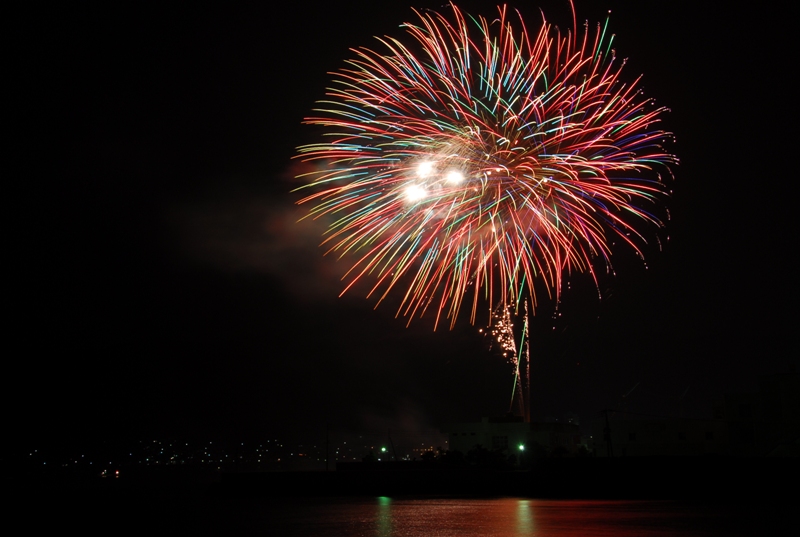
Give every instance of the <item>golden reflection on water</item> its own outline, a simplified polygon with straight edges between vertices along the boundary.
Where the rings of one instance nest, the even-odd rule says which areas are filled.
[[[533,535],[533,522],[532,509],[530,504],[530,500],[518,500],[517,505],[517,535]]]
[[[488,499],[425,499],[393,498],[383,496],[347,504],[346,512],[339,511],[340,516],[357,518],[361,524],[348,524],[350,530],[342,534],[348,537],[468,537],[548,537],[609,536],[622,537],[675,535],[676,523],[681,527],[681,535],[710,535],[704,532],[694,533],[691,528],[698,515],[668,502],[644,501],[600,501],[544,500],[510,498]]]

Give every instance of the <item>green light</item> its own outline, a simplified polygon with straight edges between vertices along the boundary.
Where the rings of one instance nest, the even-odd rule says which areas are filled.
[[[386,452],[386,447],[381,447],[381,452]]]
[[[525,448],[524,444],[520,444],[518,447],[518,448],[520,451],[524,451],[525,449]]]

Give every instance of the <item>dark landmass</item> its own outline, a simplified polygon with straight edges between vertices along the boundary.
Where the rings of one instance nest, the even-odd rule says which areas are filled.
[[[549,459],[525,471],[510,471],[468,468],[444,468],[422,463],[389,463],[376,465],[354,464],[348,469],[335,472],[223,474],[210,490],[215,494],[277,496],[288,495],[386,495],[509,496],[573,499],[668,499],[727,500],[739,498],[779,498],[797,482],[799,465],[797,459],[709,459],[664,457],[660,458],[587,458]]]
[[[656,500],[696,500],[716,502],[755,501],[778,501],[785,498],[800,476],[800,461],[796,458],[706,458],[692,457],[608,458],[585,457],[581,458],[551,458],[536,462],[529,470],[515,470],[467,467],[451,467],[433,462],[415,461],[340,464],[335,472],[228,472],[196,467],[132,468],[119,475],[98,476],[71,472],[21,476],[8,482],[11,488],[30,498],[55,497],[75,494],[98,498],[120,496],[183,497],[200,495],[213,498],[363,496],[482,497],[516,496],[534,498]]]

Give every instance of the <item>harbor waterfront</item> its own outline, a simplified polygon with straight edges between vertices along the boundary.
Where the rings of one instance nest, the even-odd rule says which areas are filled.
[[[6,482],[13,492],[10,513],[24,521],[32,532],[79,526],[86,535],[106,535],[111,528],[161,535],[185,534],[200,535],[363,536],[455,536],[690,535],[705,536],[779,534],[794,510],[788,492],[799,476],[796,458],[670,458],[591,458],[549,459],[523,472],[468,468],[445,468],[420,461],[340,464],[335,472],[233,472],[186,466],[129,468],[102,476],[70,472],[33,475]]]

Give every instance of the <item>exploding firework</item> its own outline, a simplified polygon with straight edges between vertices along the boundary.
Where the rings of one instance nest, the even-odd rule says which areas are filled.
[[[398,313],[412,318],[434,309],[436,326],[444,316],[454,323],[461,307],[469,307],[473,323],[480,304],[513,305],[529,294],[535,303],[534,284],[541,281],[549,294],[558,299],[566,273],[589,272],[597,282],[597,270],[611,268],[611,239],[620,238],[641,256],[649,228],[662,226],[656,213],[666,193],[660,176],[677,160],[661,146],[672,136],[656,127],[666,109],[657,107],[638,89],[638,80],[625,83],[620,76],[624,63],[616,58],[605,26],[562,34],[543,19],[538,32],[529,33],[521,16],[499,6],[496,19],[467,16],[452,4],[448,14],[417,12],[419,22],[403,24],[407,39],[379,38],[379,50],[353,49],[354,56],[336,73],[327,97],[305,123],[321,127],[326,134],[324,141],[300,147],[298,156],[315,170],[301,176],[311,192],[298,203],[310,205],[309,216],[329,221],[323,244],[332,253],[351,261],[343,293],[361,279],[368,279],[378,304],[394,291],[401,300]]]

